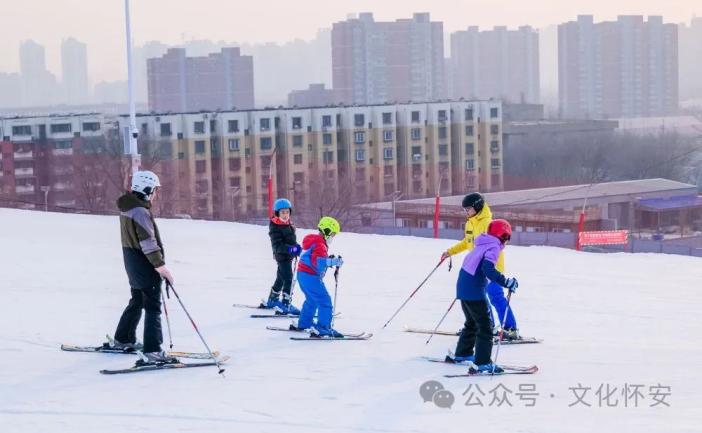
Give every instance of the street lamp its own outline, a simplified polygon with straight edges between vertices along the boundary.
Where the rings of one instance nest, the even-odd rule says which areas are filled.
[[[393,227],[397,227],[396,210],[395,202],[401,198],[402,196],[402,192],[400,191],[394,191],[391,195],[392,205],[393,223]]]
[[[48,194],[51,189],[51,186],[41,186],[40,188],[42,192],[44,192],[45,212],[48,212]]]

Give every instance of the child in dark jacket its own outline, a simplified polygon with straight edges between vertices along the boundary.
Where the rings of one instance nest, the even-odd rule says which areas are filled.
[[[276,279],[272,287],[267,301],[260,307],[275,309],[277,314],[284,314],[299,315],[301,311],[291,304],[292,296],[293,267],[292,260],[299,255],[302,249],[296,240],[295,228],[292,224],[290,219],[292,211],[292,206],[289,200],[282,198],[277,200],[274,205],[275,216],[271,218],[269,225],[269,232],[274,258],[277,263],[277,274]]]
[[[490,315],[490,305],[487,300],[486,289],[489,280],[496,283],[512,292],[516,291],[518,284],[516,278],[507,278],[497,270],[495,266],[502,250],[511,237],[511,226],[506,220],[496,219],[489,224],[487,232],[475,238],[475,247],[465,258],[460,271],[457,283],[457,297],[460,301],[466,320],[457,344],[455,356],[452,361],[459,362],[470,362],[474,364],[478,371],[495,372],[502,372],[501,368],[492,363],[491,358],[493,339]]]

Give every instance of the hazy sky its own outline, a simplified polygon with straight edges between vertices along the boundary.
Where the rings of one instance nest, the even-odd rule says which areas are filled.
[[[688,22],[693,15],[702,15],[702,0],[590,0],[586,2],[562,0],[289,0],[131,0],[132,29],[135,44],[155,39],[172,45],[190,39],[205,39],[244,42],[284,42],[295,38],[312,39],[319,28],[330,27],[333,22],[345,19],[348,13],[373,12],[377,21],[409,17],[414,12],[430,12],[433,20],[444,21],[444,31],[455,31],[473,25],[484,27],[503,25],[511,27],[528,24],[538,28],[574,19],[579,14],[594,14],[597,21],[611,19],[621,14],[662,15],[666,22]],[[0,72],[15,72],[19,70],[18,47],[21,40],[32,39],[45,46],[48,68],[60,76],[60,44],[62,39],[71,36],[88,44],[89,72],[94,81],[123,79],[126,74],[124,47],[124,0],[3,0],[0,36]]]

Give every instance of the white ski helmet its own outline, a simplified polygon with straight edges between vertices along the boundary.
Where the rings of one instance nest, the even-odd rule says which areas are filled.
[[[148,199],[153,193],[156,187],[160,187],[161,185],[159,179],[157,175],[151,171],[146,170],[144,171],[137,171],[132,175],[131,190],[145,195]]]

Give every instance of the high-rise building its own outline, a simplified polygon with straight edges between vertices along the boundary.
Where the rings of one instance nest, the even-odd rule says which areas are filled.
[[[155,111],[171,111],[176,112],[210,110],[250,109],[254,107],[253,60],[252,56],[241,56],[239,48],[223,48],[220,53],[214,53],[204,57],[187,57],[185,48],[171,48],[160,58],[148,59],[148,101],[149,109]]]
[[[470,27],[464,31],[459,31],[451,34],[451,54],[452,98],[498,98],[507,100],[513,103],[538,103],[540,98],[539,57],[539,37],[537,32],[529,26],[523,26],[516,30],[511,31],[504,27],[496,27],[492,30],[479,31],[478,27]]]
[[[690,25],[681,24],[679,28],[680,87],[680,99],[702,99],[702,18],[697,17],[692,19]]]
[[[446,97],[444,66],[443,23],[430,21],[429,13],[417,13],[410,19],[402,19],[392,22],[375,22],[371,13],[363,13],[357,18],[352,18],[345,21],[334,23],[332,31],[332,78],[337,100],[348,104],[370,104],[394,102],[403,103],[410,101],[429,101]]]
[[[86,45],[73,38],[68,38],[62,42],[61,49],[62,71],[62,81],[65,98],[63,102],[70,104],[84,104],[89,102],[89,89],[87,65],[87,52]]]
[[[642,16],[619,16],[617,21],[594,23],[592,16],[578,16],[578,20],[559,25],[559,99],[561,116],[575,118],[606,118],[659,116],[672,114],[678,109],[678,25],[664,24],[661,16],[650,16],[646,22]]]
[[[57,98],[57,85],[55,76],[47,71],[45,60],[45,52],[44,47],[31,40],[28,40],[21,43],[19,52],[20,56],[20,70],[22,81],[22,94],[23,104],[27,106],[32,106],[49,105],[55,103]]]
[[[22,103],[22,83],[21,76],[16,73],[0,73],[0,95],[3,95],[0,99],[0,107],[19,107]]]
[[[301,108],[306,107],[325,106],[334,103],[334,93],[332,89],[327,89],[323,83],[309,84],[308,89],[302,90],[293,90],[288,95],[288,106]]]

